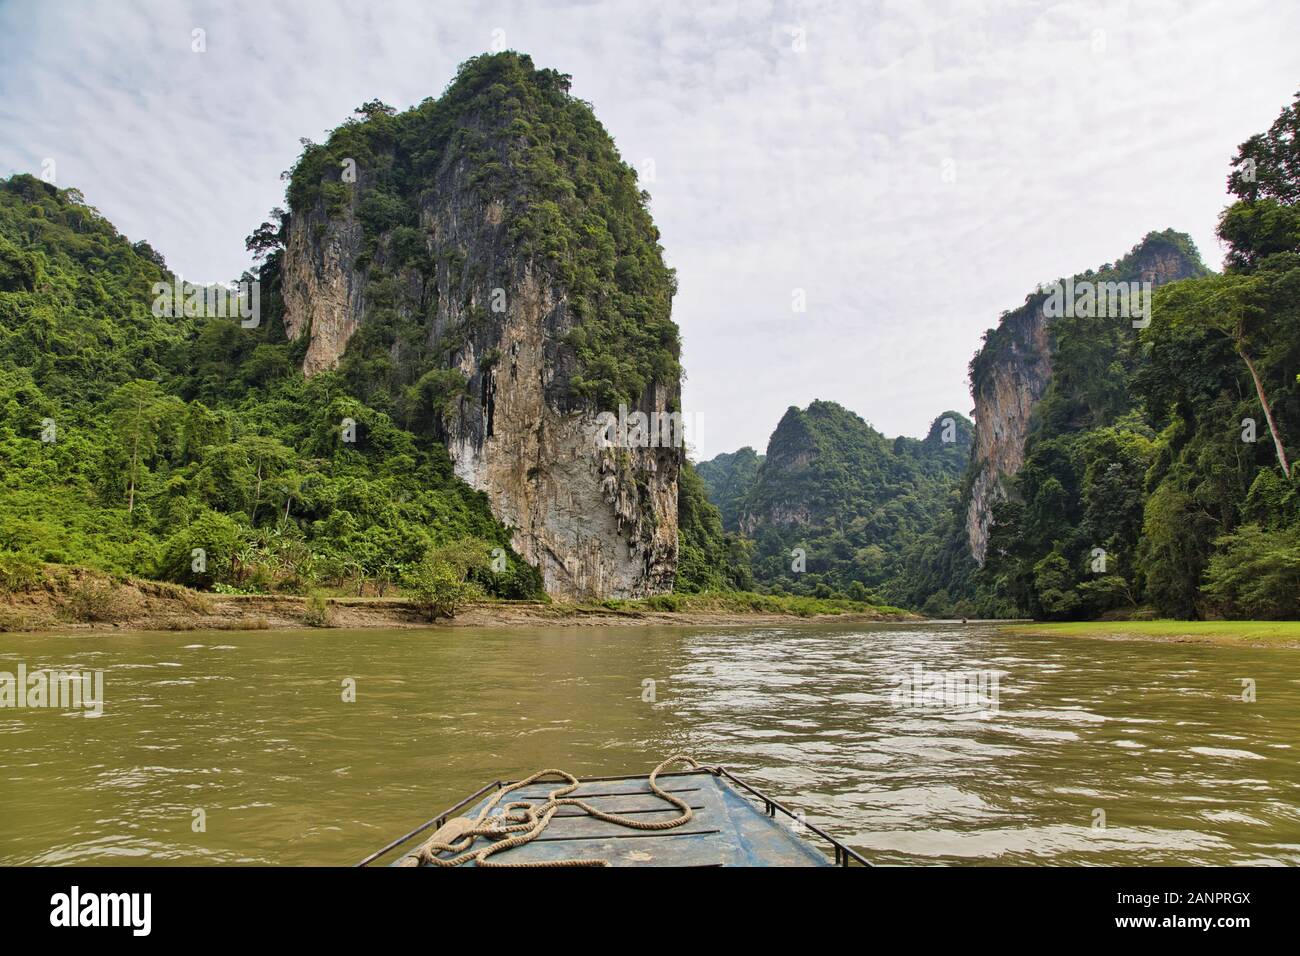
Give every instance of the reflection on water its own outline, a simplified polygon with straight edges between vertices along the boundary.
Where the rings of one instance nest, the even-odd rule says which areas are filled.
[[[1032,863],[1300,863],[1300,653],[1176,644],[1000,637],[993,627],[926,624],[900,627],[626,628],[5,636],[0,642],[0,670],[53,667],[105,670],[104,716],[91,719],[55,710],[0,710],[0,863],[350,863],[492,780],[554,766],[583,775],[643,772],[675,749],[728,765],[881,864]],[[944,689],[949,707],[909,707],[899,688],[919,664],[927,674],[995,674],[997,697],[965,708]],[[1256,681],[1256,701],[1241,700],[1246,677]],[[356,701],[344,703],[344,681],[355,680]]]

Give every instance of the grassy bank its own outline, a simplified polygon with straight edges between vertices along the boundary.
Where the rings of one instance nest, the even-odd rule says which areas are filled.
[[[1014,624],[1003,626],[1002,632],[1016,635],[1068,637],[1120,640],[1148,640],[1216,644],[1220,645],[1300,647],[1300,621],[1204,621],[1151,620],[1145,621],[1077,622]]]
[[[701,613],[785,615],[805,618],[825,616],[863,616],[875,619],[920,619],[917,614],[887,605],[875,605],[843,598],[821,598],[787,595],[767,595],[750,592],[711,592],[702,594],[669,594],[634,600],[612,600],[584,606],[616,611],[678,613]]]

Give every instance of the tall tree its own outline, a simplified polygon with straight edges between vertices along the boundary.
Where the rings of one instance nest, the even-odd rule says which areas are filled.
[[[1263,284],[1258,276],[1238,274],[1206,277],[1186,284],[1185,295],[1172,297],[1175,312],[1171,317],[1173,322],[1195,322],[1210,327],[1228,338],[1249,374],[1270,431],[1278,461],[1284,474],[1289,478],[1291,471],[1285,447],[1264,383],[1252,354],[1256,350],[1253,343],[1264,337],[1264,326],[1270,319],[1269,303],[1262,301]]]
[[[128,513],[134,513],[142,461],[153,457],[159,445],[160,425],[170,412],[179,412],[183,406],[179,401],[166,395],[157,381],[135,380],[118,387],[109,398],[109,415],[112,426],[128,457]]]

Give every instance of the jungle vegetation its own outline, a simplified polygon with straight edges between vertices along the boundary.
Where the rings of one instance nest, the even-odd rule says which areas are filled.
[[[979,581],[1022,613],[1051,620],[1148,611],[1172,618],[1285,618],[1300,615],[1300,495],[1293,460],[1300,431],[1300,110],[1300,95],[1268,130],[1243,142],[1232,162],[1227,186],[1236,200],[1221,213],[1217,233],[1228,249],[1223,274],[1207,273],[1157,288],[1150,326],[1130,332],[1125,323],[1057,322],[1054,330],[1053,380],[1037,412],[1024,463],[1007,501],[995,510],[990,555]]]
[[[1222,275],[1205,270],[1189,239],[1171,231],[1147,235],[1139,249],[1166,250],[1199,265],[1192,276],[1155,289],[1150,325],[1136,330],[1128,319],[1070,316],[1050,324],[1052,378],[1034,412],[1022,467],[994,508],[987,560],[981,569],[970,556],[965,519],[973,473],[944,457],[895,454],[854,415],[815,403],[806,411],[792,408],[774,434],[765,459],[746,448],[698,466],[730,532],[753,544],[753,577],[760,591],[878,596],[941,616],[1025,616],[1053,620],[1152,615],[1175,618],[1293,618],[1300,615],[1300,490],[1295,465],[1300,429],[1300,107],[1299,95],[1268,130],[1245,141],[1232,160],[1227,187],[1236,200],[1220,216],[1218,234],[1228,250]],[[994,356],[1015,346],[1006,315],[969,367],[973,385],[979,385]],[[1077,276],[1099,282],[1137,280],[1136,248],[1129,256]],[[790,571],[789,549],[808,541],[806,572]],[[1037,308],[1045,293],[1028,296],[1024,308]]]
[[[669,313],[674,287],[641,188],[586,104],[570,96],[568,78],[512,53],[471,59],[443,94],[403,113],[372,100],[320,145],[308,142],[288,179],[286,203],[247,238],[253,263],[243,278],[261,282],[261,322],[255,327],[200,311],[157,315],[155,286],[175,279],[159,251],[121,236],[79,193],[21,174],[0,182],[0,588],[37,587],[42,563],[75,565],[217,590],[379,594],[405,587],[435,618],[471,596],[538,597],[540,576],[516,555],[484,496],[458,480],[431,424],[462,383],[407,309],[381,307],[398,271],[464,268],[465,250],[428,247],[419,231],[423,188],[451,163],[467,163],[483,196],[506,197],[510,254],[543,263],[571,289],[575,324],[565,335],[568,401],[583,408],[635,404],[652,386],[680,379],[680,343]],[[943,412],[924,439],[889,439],[830,401],[788,410],[763,456],[748,448],[681,471],[678,591],[884,602],[940,614],[1028,615],[1054,620],[1148,613],[1183,618],[1300,616],[1300,500],[1296,472],[1300,409],[1300,95],[1269,129],[1240,145],[1227,180],[1234,200],[1218,220],[1226,267],[1158,288],[1148,328],[1100,318],[1054,322],[1051,383],[1034,416],[1024,464],[995,513],[987,563],[978,569],[966,550],[964,516],[972,425],[957,412]],[[290,220],[310,208],[338,216],[353,199],[336,171],[347,156],[367,165],[366,190],[356,203],[381,308],[336,370],[303,377],[304,340],[287,340],[279,276]],[[1125,277],[1124,259],[1094,275]],[[1182,243],[1170,232],[1147,240]]]
[[[77,193],[21,174],[0,183],[0,558],[9,568],[29,568],[42,562],[86,566],[115,574],[166,579],[206,589],[305,593],[315,587],[381,595],[423,562],[428,551],[464,539],[478,539],[508,556],[504,573],[479,576],[491,594],[520,597],[537,594],[540,577],[510,550],[508,533],[494,520],[485,498],[455,478],[444,448],[421,440],[348,392],[340,375],[328,372],[306,379],[299,370],[301,344],[286,342],[275,280],[275,250],[260,267],[264,282],[260,327],[244,328],[236,318],[155,317],[153,284],[173,280],[162,257],[145,243],[129,243]],[[347,419],[356,424],[349,435],[339,424]]]
[[[747,448],[701,463],[697,469],[721,513],[732,554],[749,557],[749,576],[763,593],[849,599],[921,608],[931,596],[904,575],[913,551],[934,539],[942,527],[970,453],[973,424],[958,412],[948,411],[936,418],[926,438],[886,438],[857,415],[834,402],[814,401],[805,409],[790,407],[774,431],[764,457]]]

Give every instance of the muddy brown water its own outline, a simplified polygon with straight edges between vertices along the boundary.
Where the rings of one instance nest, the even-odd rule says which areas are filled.
[[[103,715],[40,707],[0,708],[0,864],[350,864],[497,777],[514,779],[550,765],[587,776],[645,772],[663,756],[680,749],[728,766],[880,864],[1300,864],[1300,651],[1000,635],[992,625],[929,625],[634,628],[630,627],[6,635],[0,638],[0,671],[77,668],[104,673]]]

